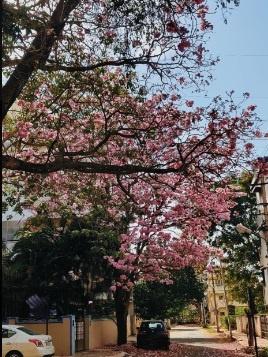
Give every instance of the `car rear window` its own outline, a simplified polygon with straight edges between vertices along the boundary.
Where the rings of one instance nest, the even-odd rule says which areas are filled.
[[[16,334],[16,332],[11,330],[5,329],[2,328],[2,338],[9,338]]]
[[[24,327],[20,327],[17,329],[29,335],[38,335],[38,333],[34,332],[31,330]]]
[[[140,330],[143,331],[164,331],[164,325],[160,322],[143,322],[141,325]]]

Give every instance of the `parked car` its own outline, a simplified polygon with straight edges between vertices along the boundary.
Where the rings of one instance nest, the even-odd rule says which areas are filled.
[[[167,350],[169,349],[170,340],[169,333],[169,332],[165,325],[163,321],[159,320],[151,320],[147,321],[142,321],[139,330],[138,328],[137,339],[137,347],[140,348],[163,348]]]
[[[2,325],[2,357],[50,357],[54,356],[55,350],[53,345],[51,336],[48,335],[38,334],[23,326],[17,325]]]

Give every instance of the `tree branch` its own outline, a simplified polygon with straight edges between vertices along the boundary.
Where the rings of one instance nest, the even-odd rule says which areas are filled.
[[[50,54],[52,47],[61,33],[65,25],[65,22],[70,14],[76,7],[79,3],[80,0],[59,0],[59,1],[52,15],[50,20],[45,27],[39,30],[31,45],[25,53],[20,62],[16,67],[7,82],[4,86],[2,92],[2,108],[1,119],[3,119],[14,102],[22,91],[33,72],[45,64]]]
[[[106,66],[121,66],[127,64],[147,64],[151,65],[153,64],[149,62],[147,58],[146,60],[141,57],[142,58],[125,58],[116,60],[104,61],[94,64],[86,66],[75,66],[53,65],[43,65],[40,69],[50,72],[58,71],[60,70],[71,73],[76,72],[84,72],[94,70],[94,69]]]
[[[151,173],[160,174],[173,173],[180,172],[180,169],[168,168],[162,168],[161,165],[150,166],[136,165],[127,164],[123,165],[117,165],[101,163],[95,163],[79,161],[75,161],[68,159],[59,159],[52,162],[44,163],[37,163],[27,162],[9,155],[3,155],[2,162],[2,168],[12,170],[22,171],[30,173],[37,173],[42,174],[64,170],[69,170],[78,171],[86,173],[97,173],[116,174],[123,175],[137,173]]]

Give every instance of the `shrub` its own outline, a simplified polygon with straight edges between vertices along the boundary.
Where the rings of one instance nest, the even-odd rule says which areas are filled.
[[[268,357],[268,348],[264,348],[260,350],[258,355],[260,356],[258,357]]]

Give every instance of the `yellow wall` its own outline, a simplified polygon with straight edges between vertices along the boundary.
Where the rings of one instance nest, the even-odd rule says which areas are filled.
[[[115,345],[117,342],[117,329],[116,322],[110,319],[106,319],[90,320],[86,319],[86,331],[89,331],[86,334],[86,349],[92,349],[102,347],[108,345]]]
[[[116,320],[108,319],[103,318],[103,319],[90,320],[90,318],[86,318],[85,323],[85,337],[86,335],[85,348],[90,349],[98,348],[109,345],[116,345],[117,341],[117,329]],[[127,322],[127,336],[131,335],[131,319],[128,315]]]
[[[69,318],[62,318],[62,322],[57,322],[49,323],[48,329],[48,333],[52,338],[53,344],[55,348],[55,356],[71,356],[71,348],[70,344],[71,344],[70,338],[71,338],[70,324],[71,322]],[[28,322],[19,323],[14,319],[9,319],[8,324],[12,324],[22,325],[28,328],[37,333],[46,334],[46,324],[41,322],[32,322],[34,321]]]

